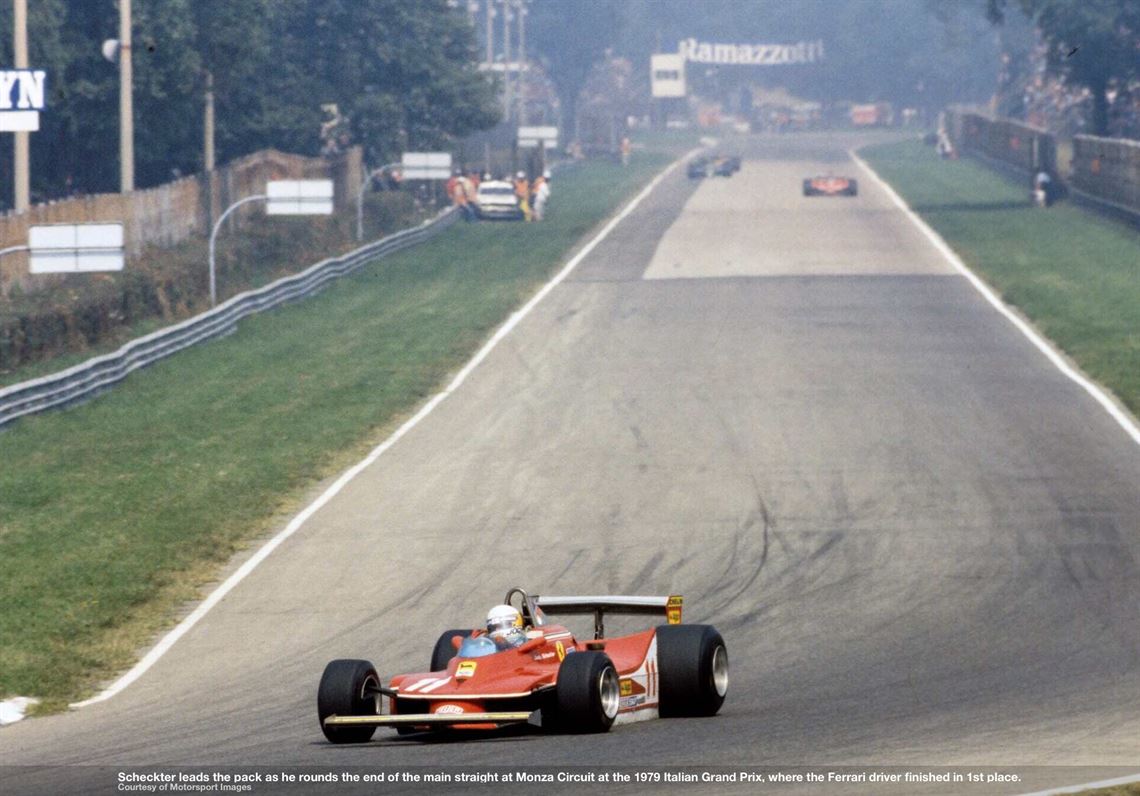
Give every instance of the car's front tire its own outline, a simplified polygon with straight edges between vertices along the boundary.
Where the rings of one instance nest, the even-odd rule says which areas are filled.
[[[660,677],[660,701],[659,712],[662,717],[693,716],[710,716],[717,713],[724,701],[728,685],[728,658],[726,646],[718,631],[710,625],[664,625],[657,628],[657,654]]]
[[[567,655],[560,665],[555,692],[555,713],[553,717],[555,728],[563,732],[580,733],[606,733],[612,726],[617,715],[620,703],[620,682],[616,669],[608,656],[601,652],[578,652]]]
[[[371,663],[365,660],[339,659],[330,662],[323,671],[318,691],[318,715],[323,734],[332,743],[361,743],[371,740],[376,726],[329,727],[325,725],[325,719],[332,715],[343,716],[375,715],[380,713],[380,679]]]
[[[446,669],[449,662],[457,655],[457,649],[452,642],[454,638],[465,638],[471,631],[460,629],[453,629],[444,632],[438,639],[432,652],[429,672],[437,672]]]

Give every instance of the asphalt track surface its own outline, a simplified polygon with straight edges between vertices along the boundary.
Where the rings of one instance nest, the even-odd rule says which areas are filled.
[[[1140,764],[1140,451],[1115,422],[983,300],[845,154],[851,139],[811,137],[752,139],[741,174],[695,182],[678,169],[506,338],[453,394],[303,526],[136,683],[105,703],[0,730],[4,793],[116,792],[110,771],[165,766],[365,767],[792,766],[1016,767],[1027,778],[1018,786],[963,789],[954,792],[1016,792],[1119,775]],[[547,593],[685,594],[687,621],[714,622],[728,642],[732,667],[729,697],[717,718],[646,722],[587,737],[523,735],[444,743],[410,741],[381,730],[367,746],[329,746],[316,726],[315,689],[324,663],[335,657],[368,657],[382,674],[421,669],[440,630],[475,625],[512,584]],[[801,197],[800,179],[826,170],[861,178],[856,199]],[[683,792],[761,792],[754,786],[693,785]],[[926,792],[855,786],[854,792]]]

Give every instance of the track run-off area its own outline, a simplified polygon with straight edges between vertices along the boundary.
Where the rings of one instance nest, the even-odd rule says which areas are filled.
[[[1017,772],[1020,782],[935,788],[849,783],[766,785],[764,792],[1016,793],[1125,775],[1137,768],[1140,709],[1140,449],[1115,419],[992,306],[849,154],[852,137],[812,135],[743,140],[744,169],[734,177],[692,181],[675,168],[501,336],[458,385],[321,505],[128,687],[96,705],[0,729],[5,793],[117,793],[116,772],[159,769],[464,770],[702,767],[725,770],[818,767]],[[449,627],[473,626],[515,584],[542,594],[684,594],[686,621],[714,623],[727,641],[732,667],[728,699],[716,718],[643,722],[594,737],[524,733],[429,743],[379,731],[369,745],[330,746],[316,725],[315,692],[321,670],[333,658],[368,658],[382,675],[423,670],[436,636]],[[803,198],[802,178],[831,172],[860,180],[856,198]],[[684,782],[683,792],[758,792],[755,783]],[[658,792],[664,783],[642,782],[616,792]],[[356,792],[343,784],[280,792]],[[543,791],[581,789],[581,782],[555,783]]]

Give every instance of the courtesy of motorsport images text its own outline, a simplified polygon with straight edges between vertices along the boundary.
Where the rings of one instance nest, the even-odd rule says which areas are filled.
[[[1140,5],[1133,0],[388,0],[2,1],[0,7],[0,331],[0,791],[6,796],[143,793],[356,794],[817,794],[1019,796],[1140,792],[1140,100]]]

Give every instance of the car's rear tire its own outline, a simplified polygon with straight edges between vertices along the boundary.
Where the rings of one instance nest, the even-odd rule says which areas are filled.
[[[365,660],[339,659],[330,662],[323,671],[318,691],[318,713],[322,731],[327,739],[334,744],[367,742],[374,734],[375,726],[329,727],[325,725],[325,719],[332,715],[345,716],[375,715],[380,713],[380,679],[371,663]]]
[[[810,181],[805,179],[802,186],[803,196],[807,197],[812,195],[812,190],[811,186]]]
[[[710,716],[717,713],[724,701],[728,685],[728,658],[726,646],[718,631],[711,625],[665,625],[657,627],[657,655],[660,678],[660,699],[659,712],[662,717],[695,716]]]
[[[555,711],[552,722],[558,731],[572,733],[605,733],[612,727],[620,705],[620,681],[616,670],[610,658],[604,652],[578,652],[567,655],[560,665],[555,692]]]
[[[432,652],[429,672],[437,672],[446,669],[449,662],[457,655],[457,650],[452,641],[456,637],[463,638],[470,634],[470,630],[453,629],[444,632],[438,639]]]
[[[848,194],[851,196],[856,196],[858,192],[858,187],[856,179],[849,179],[849,187]]]

